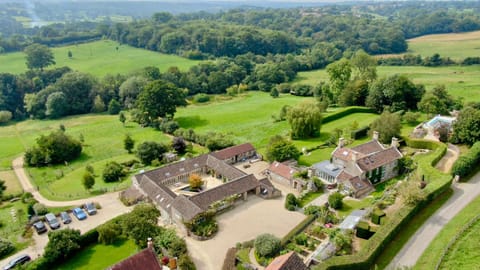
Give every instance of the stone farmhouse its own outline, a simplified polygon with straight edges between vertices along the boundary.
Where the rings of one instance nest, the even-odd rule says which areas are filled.
[[[331,159],[314,164],[312,168],[315,175],[328,184],[337,184],[341,187],[339,191],[346,193],[358,198],[366,195],[374,190],[373,185],[395,177],[398,173],[398,160],[403,157],[401,153],[398,149],[399,144],[397,138],[393,137],[390,147],[386,147],[378,141],[379,134],[375,130],[372,140],[366,143],[350,148],[345,147],[344,138],[340,138],[338,146],[332,153]]]
[[[276,190],[269,180],[265,179],[258,180],[253,174],[248,174],[233,166],[235,163],[257,158],[256,150],[250,143],[246,143],[181,161],[156,169],[135,175],[133,179],[133,187],[139,190],[143,195],[148,197],[159,209],[164,223],[169,224],[175,224],[187,233],[184,223],[193,220],[196,216],[209,210],[214,203],[220,203],[227,198],[242,198],[246,200],[248,194],[255,194],[264,198],[269,198],[280,195],[280,191]],[[190,174],[197,174],[203,177],[213,177],[224,182],[220,185],[194,194],[176,194],[172,189],[178,186],[187,184]]]

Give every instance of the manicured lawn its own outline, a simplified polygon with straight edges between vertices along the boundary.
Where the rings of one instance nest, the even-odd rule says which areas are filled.
[[[305,206],[312,201],[317,198],[324,193],[322,191],[318,191],[316,192],[311,192],[307,194],[300,200],[299,205],[300,207],[304,207]]]
[[[370,197],[366,197],[361,200],[351,199],[344,199],[343,202],[343,207],[337,211],[339,215],[340,216],[345,217],[349,215],[352,211],[368,207],[372,205],[373,199]]]
[[[384,248],[382,253],[377,257],[377,261],[375,263],[378,269],[384,269],[408,241],[430,216],[431,216],[450,198],[453,193],[452,189],[449,189],[428,205],[424,207],[404,226],[388,245]],[[430,265],[428,269],[432,269],[433,265]]]
[[[430,244],[418,261],[414,269],[430,269],[439,262],[440,258],[443,253],[445,247],[463,227],[467,223],[479,214],[478,209],[480,209],[480,197],[477,197],[449,222],[440,232]],[[474,229],[463,236],[458,243],[462,246],[456,246],[451,255],[459,256],[458,260],[453,257],[448,257],[448,264],[443,266],[450,266],[453,268],[441,268],[444,269],[473,269],[474,263],[478,264],[478,253],[480,240],[478,237],[480,234],[480,229],[477,222],[476,226],[471,228]],[[477,245],[476,250],[467,250],[464,248],[470,248],[475,244]],[[477,252],[476,255],[471,252]],[[466,264],[462,265],[463,261]]]
[[[449,93],[456,97],[463,97],[465,101],[480,101],[480,66],[476,65],[477,66],[459,66],[437,67],[431,67],[405,66],[401,67],[385,66],[376,67],[379,77],[384,76],[390,76],[396,74],[403,74],[405,75],[416,83],[425,84],[427,91],[438,85],[445,85],[445,86]],[[324,68],[323,70],[319,70],[304,72],[299,72],[297,77],[294,83],[302,83],[314,85],[318,84],[321,81],[328,81],[328,76]]]
[[[77,253],[75,257],[67,261],[56,269],[60,270],[64,269],[89,270],[105,269],[110,266],[130,256],[135,254],[139,251],[138,249],[132,240],[119,240],[111,245],[96,244],[86,248]]]
[[[29,243],[29,239],[24,239],[21,237],[24,231],[27,220],[27,205],[22,203],[20,200],[16,202],[4,202],[0,204],[0,221],[2,222],[3,226],[0,227],[0,238],[5,239],[13,243],[17,251],[27,247]]]
[[[186,70],[190,67],[197,64],[199,62],[176,56],[163,54],[156,52],[136,48],[126,45],[122,45],[110,40],[103,40],[83,44],[52,48],[55,58],[56,63],[55,67],[69,66],[72,70],[76,70],[89,73],[102,78],[105,74],[127,74],[147,66],[156,66],[164,73],[170,66],[176,66],[181,70]],[[25,62],[25,55],[22,51],[17,53],[0,54],[0,73],[5,72],[17,74],[24,73],[27,69]],[[68,58],[68,51],[72,51],[73,57]]]
[[[28,170],[34,185],[38,186],[45,197],[56,200],[65,200],[88,197],[107,190],[117,190],[131,184],[128,176],[122,183],[104,183],[101,177],[105,162],[113,160],[121,162],[135,158],[134,154],[128,154],[123,147],[123,139],[126,133],[130,134],[137,144],[147,140],[169,143],[170,138],[151,128],[143,128],[133,122],[129,122],[123,127],[119,120],[117,115],[95,115],[88,115],[67,117],[57,120],[29,120],[0,127],[0,149],[7,149],[0,152],[0,167],[9,168],[13,159],[22,153],[25,149],[34,145],[36,138],[43,134],[47,134],[58,128],[61,123],[65,126],[67,134],[78,139],[82,133],[84,140],[84,145],[81,157],[65,166],[65,164],[41,168],[29,168]],[[88,163],[94,167],[97,176],[92,195],[85,191],[81,184],[81,178]],[[3,138],[11,138],[6,140]]]

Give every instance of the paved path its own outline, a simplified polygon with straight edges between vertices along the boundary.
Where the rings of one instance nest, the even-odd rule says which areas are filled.
[[[447,151],[440,161],[437,163],[435,167],[439,170],[445,173],[450,173],[450,171],[453,165],[458,158],[459,154],[460,156],[460,151],[458,147],[454,145],[449,143],[448,146]]]
[[[406,267],[414,266],[419,258],[431,242],[446,224],[459,212],[475,198],[480,195],[480,171],[466,183],[454,183],[452,187],[454,192],[451,198],[433,215],[424,223],[410,239],[392,261],[386,269],[394,269],[397,267],[408,266]]]
[[[117,216],[130,211],[134,208],[125,206],[118,198],[119,192],[105,194],[98,196],[85,199],[69,201],[51,201],[43,197],[38,191],[34,189],[28,178],[25,170],[23,167],[23,156],[15,159],[12,163],[15,173],[25,192],[31,192],[35,199],[44,205],[52,207],[65,206],[79,206],[87,202],[98,202],[101,207],[96,215],[90,216],[85,220],[79,221],[72,216],[73,222],[67,225],[62,224],[62,228],[67,227],[80,230],[82,233],[94,228]],[[48,235],[46,234],[38,235],[35,231],[33,235],[34,244],[23,250],[0,261],[0,267],[2,267],[12,259],[20,254],[29,254],[34,259],[38,257],[42,254],[45,247],[48,242]]]

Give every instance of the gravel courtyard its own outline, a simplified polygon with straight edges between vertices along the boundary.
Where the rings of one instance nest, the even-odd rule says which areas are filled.
[[[269,200],[265,200],[254,195],[249,195],[248,200],[238,205],[231,210],[224,213],[217,217],[219,225],[219,231],[213,239],[205,241],[196,241],[189,237],[186,237],[189,252],[196,265],[198,270],[216,270],[221,268],[228,248],[234,247],[237,242],[241,242],[253,239],[258,235],[264,233],[270,233],[275,235],[280,238],[287,234],[290,230],[303,220],[305,216],[300,213],[287,211],[284,207],[284,199],[286,194],[283,192],[282,197]]]

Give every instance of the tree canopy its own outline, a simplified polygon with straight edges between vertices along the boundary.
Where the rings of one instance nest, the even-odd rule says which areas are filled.
[[[53,52],[45,45],[35,43],[25,48],[26,60],[26,64],[29,69],[38,69],[43,70],[44,67],[55,64]]]
[[[277,161],[282,162],[291,159],[297,160],[300,156],[300,151],[294,146],[292,142],[288,140],[281,136],[278,135],[271,138],[267,147],[266,152],[266,156],[269,161]]]
[[[375,131],[379,132],[379,141],[385,144],[387,144],[391,142],[392,137],[399,137],[401,129],[401,117],[395,113],[391,113],[385,110],[380,116],[380,117],[373,121],[370,126],[370,130],[371,132]]]
[[[453,125],[453,129],[454,131],[452,140],[459,143],[465,143],[472,146],[475,142],[480,141],[480,109],[476,109],[472,107],[467,107],[460,111],[459,115]]]
[[[287,120],[291,127],[291,134],[292,138],[297,139],[319,136],[322,119],[322,115],[319,107],[315,103],[311,102],[303,102],[298,105],[293,107],[288,110],[287,115]]]
[[[46,135],[43,135],[37,138],[37,147],[33,147],[27,150],[24,156],[26,163],[30,166],[45,166],[51,164],[57,164],[72,160],[76,158],[81,154],[82,146],[80,142],[67,135],[63,131],[59,130]]]

